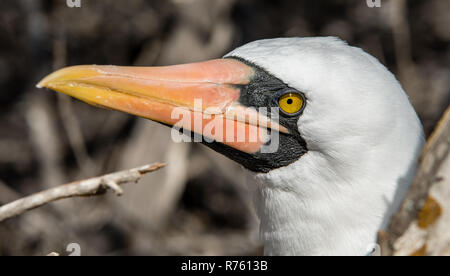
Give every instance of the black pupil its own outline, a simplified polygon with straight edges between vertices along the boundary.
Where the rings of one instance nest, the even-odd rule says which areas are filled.
[[[292,99],[288,99],[287,102],[289,105],[293,104],[293,100]]]

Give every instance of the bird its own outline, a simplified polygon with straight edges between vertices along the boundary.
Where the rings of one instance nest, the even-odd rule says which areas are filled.
[[[82,65],[64,68],[48,75],[37,86],[66,94],[93,105],[123,112],[152,120],[173,128],[178,133],[184,131],[203,138],[201,142],[217,152],[240,164],[246,172],[253,195],[255,209],[260,221],[260,238],[264,246],[264,254],[270,256],[348,256],[366,256],[371,254],[377,242],[377,233],[388,226],[390,219],[399,207],[410,186],[425,139],[422,124],[400,82],[380,61],[360,48],[352,46],[337,37],[291,37],[258,40],[239,47],[221,58],[188,64],[153,67],[133,67]],[[231,131],[216,125],[215,131],[203,131],[211,121],[235,124]],[[182,112],[190,118],[200,115],[201,127],[189,120],[179,120]],[[257,135],[258,139],[236,139],[240,134]],[[220,139],[228,130],[232,139]]]

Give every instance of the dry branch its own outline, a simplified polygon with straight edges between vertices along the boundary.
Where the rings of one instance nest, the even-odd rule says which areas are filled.
[[[388,255],[450,255],[450,235],[448,234],[448,227],[450,224],[450,205],[448,201],[448,194],[450,194],[450,172],[448,164],[450,164],[450,107],[449,107],[437,127],[432,136],[430,137],[421,157],[420,164],[410,190],[402,206],[399,211],[393,218],[388,232],[383,234],[380,241],[383,246],[383,254]]]
[[[77,197],[92,196],[103,194],[109,189],[113,190],[117,196],[123,195],[123,191],[120,185],[137,182],[146,174],[160,169],[166,166],[165,164],[155,163],[157,164],[149,165],[137,168],[114,173],[99,177],[75,182],[49,189],[38,193],[15,201],[0,207],[0,222],[13,217],[24,213],[25,212],[55,201],[67,198]]]

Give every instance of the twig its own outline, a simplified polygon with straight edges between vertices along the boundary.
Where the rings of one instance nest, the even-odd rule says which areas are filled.
[[[164,164],[157,163],[152,165],[148,165],[134,169],[118,172],[103,176],[86,180],[79,181],[56,187],[18,200],[0,207],[0,222],[13,217],[24,213],[25,212],[55,201],[67,198],[77,197],[92,196],[103,194],[109,189],[113,190],[117,196],[123,195],[123,191],[120,185],[138,181],[146,174],[167,166]]]

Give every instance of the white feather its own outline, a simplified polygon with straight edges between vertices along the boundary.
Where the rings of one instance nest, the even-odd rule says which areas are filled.
[[[377,232],[386,226],[393,213],[399,206],[412,180],[417,160],[424,142],[422,126],[405,93],[396,79],[378,60],[358,48],[351,47],[339,39],[330,37],[314,38],[286,38],[256,41],[239,48],[227,55],[240,57],[260,66],[292,87],[302,91],[307,96],[307,106],[298,123],[299,131],[307,143],[309,152],[295,163],[265,174],[250,174],[256,186],[256,206],[261,222],[261,234],[267,255],[365,255],[370,251],[369,247],[375,243]]]

